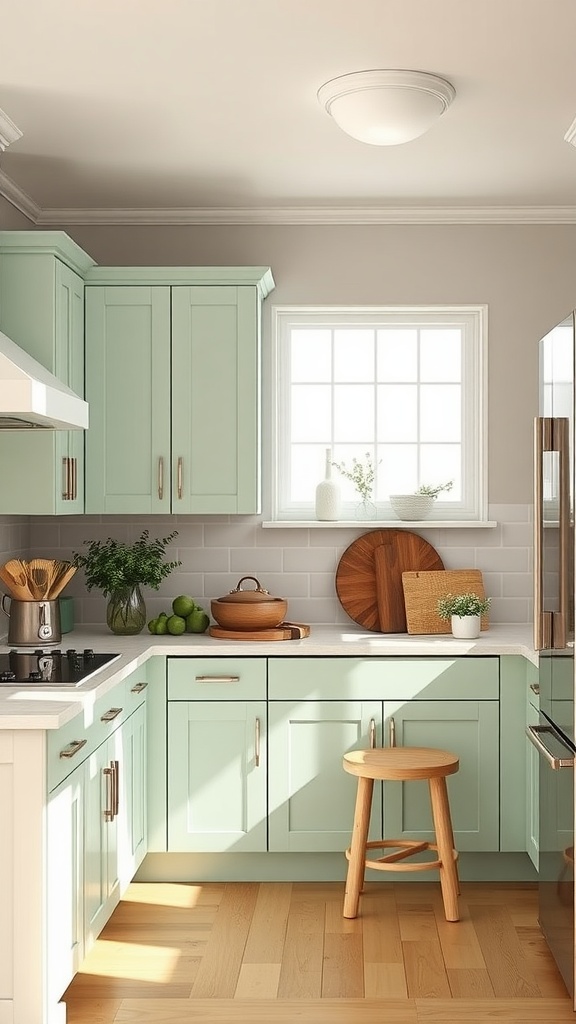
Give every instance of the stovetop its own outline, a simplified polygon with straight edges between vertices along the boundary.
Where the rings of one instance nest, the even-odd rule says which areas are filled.
[[[91,648],[84,651],[52,649],[19,650],[15,649],[6,654],[0,654],[0,686],[28,685],[33,686],[42,686],[51,685],[73,687],[85,682],[102,669],[120,658],[121,654],[95,653]]]

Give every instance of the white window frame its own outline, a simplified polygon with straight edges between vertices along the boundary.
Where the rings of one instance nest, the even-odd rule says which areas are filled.
[[[270,480],[270,526],[279,523],[310,523],[315,520],[314,497],[304,505],[289,507],[281,501],[280,472],[288,457],[288,432],[282,427],[287,421],[286,401],[288,372],[286,339],[291,326],[372,326],[379,321],[387,326],[461,326],[464,330],[464,346],[462,372],[462,461],[466,466],[463,482],[462,501],[457,503],[442,501],[442,494],[436,499],[431,522],[487,524],[487,304],[473,305],[395,306],[273,306],[272,311],[270,402],[271,421]],[[377,521],[401,526],[388,502],[379,502]]]

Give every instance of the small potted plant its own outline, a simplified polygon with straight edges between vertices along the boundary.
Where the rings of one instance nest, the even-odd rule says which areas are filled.
[[[440,618],[446,621],[450,620],[453,637],[464,639],[473,639],[479,637],[481,626],[481,616],[487,612],[491,601],[489,597],[481,597],[474,593],[469,592],[455,595],[449,593],[440,598],[437,603],[437,611]]]
[[[139,538],[132,545],[109,538],[105,541],[87,541],[87,553],[73,553],[74,564],[84,570],[87,589],[98,588],[108,600],[107,611],[107,623],[112,632],[121,635],[132,635],[140,632],[146,621],[146,609],[140,589],[141,584],[157,590],[162,580],[182,563],[178,561],[164,562],[165,549],[178,533],[174,532],[163,539],[149,540],[149,530],[144,530]]]
[[[407,521],[418,521],[428,518],[432,511],[434,502],[439,494],[444,491],[449,491],[453,486],[453,479],[444,484],[436,486],[422,485],[414,492],[410,494],[395,494],[389,496],[391,507],[399,519]]]

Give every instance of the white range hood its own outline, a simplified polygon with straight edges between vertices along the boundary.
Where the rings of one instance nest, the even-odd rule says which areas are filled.
[[[41,428],[69,430],[74,429],[84,430],[88,428],[88,404],[0,331],[0,428],[13,430]]]

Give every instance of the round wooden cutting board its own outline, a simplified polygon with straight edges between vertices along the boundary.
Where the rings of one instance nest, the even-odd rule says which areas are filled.
[[[351,619],[368,630],[386,633],[398,633],[407,632],[407,628],[402,581],[402,572],[409,571],[444,570],[444,565],[436,549],[420,536],[407,530],[386,529],[369,532],[356,539],[344,552],[338,564],[335,581],[337,594],[342,606]]]

